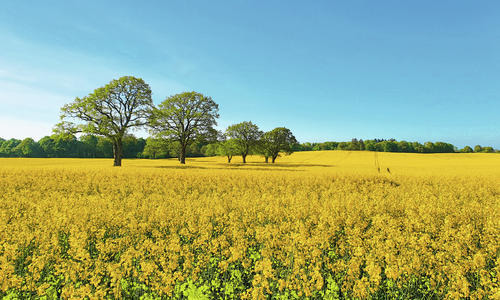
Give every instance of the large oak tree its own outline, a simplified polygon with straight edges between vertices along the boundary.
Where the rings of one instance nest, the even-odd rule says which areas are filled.
[[[213,127],[217,124],[215,120],[219,117],[218,110],[218,106],[211,98],[196,92],[185,92],[183,93],[174,95],[167,98],[154,109],[150,119],[150,125],[155,136],[161,138],[166,138],[179,144],[179,160],[181,164],[185,164],[186,153],[188,147],[193,141],[203,139],[213,134],[214,130]]]
[[[130,129],[146,125],[150,113],[153,105],[150,86],[141,79],[130,76],[124,76],[109,83],[95,90],[87,96],[82,98],[77,98],[71,103],[64,105],[61,110],[61,123],[58,124],[55,130],[57,132],[68,132],[72,133],[81,132],[99,135],[107,138],[112,142],[113,146],[114,166],[121,166],[123,154],[123,139]]]

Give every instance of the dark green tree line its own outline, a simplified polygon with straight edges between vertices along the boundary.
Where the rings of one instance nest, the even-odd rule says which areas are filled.
[[[349,142],[336,142],[308,143],[296,144],[293,149],[295,151],[308,151],[331,150],[338,150],[355,151],[359,150],[385,152],[421,153],[452,153],[459,152],[470,153],[474,152],[479,153],[493,153],[497,151],[491,147],[482,147],[478,145],[473,149],[469,146],[465,146],[462,150],[449,143],[441,142],[427,142],[423,144],[418,142],[398,141],[394,139],[384,140],[385,139],[360,140],[354,139]]]
[[[109,140],[103,137],[92,135],[83,135],[78,138],[73,135],[53,135],[43,137],[38,141],[28,138],[22,140],[14,139],[6,140],[0,139],[0,157],[28,157],[51,158],[113,158],[113,145]],[[123,150],[125,158],[141,158],[147,141],[142,138],[137,138],[131,134],[124,137],[124,145]]]

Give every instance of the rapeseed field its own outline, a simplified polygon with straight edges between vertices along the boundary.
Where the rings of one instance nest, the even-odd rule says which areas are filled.
[[[124,298],[255,299],[447,298],[500,299],[500,154],[417,154],[331,151],[296,153],[279,158],[276,164],[264,164],[262,157],[251,157],[246,165],[237,156],[230,165],[222,157],[189,159],[184,167],[175,160],[124,160],[123,168],[113,168],[111,159],[0,159],[0,297],[55,299],[59,298],[118,299]]]

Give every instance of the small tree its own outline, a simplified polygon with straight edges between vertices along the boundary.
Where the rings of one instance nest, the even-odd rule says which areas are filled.
[[[470,153],[474,152],[472,148],[469,146],[465,146],[461,151],[461,152],[466,153]]]
[[[180,164],[185,164],[186,153],[189,145],[194,141],[202,138],[213,133],[213,126],[217,125],[216,120],[219,116],[218,111],[218,106],[211,98],[195,92],[186,92],[169,97],[162,102],[158,107],[154,109],[150,119],[150,125],[154,134],[159,138],[166,138],[178,143],[179,157]]]
[[[476,145],[474,148],[474,152],[479,153],[480,151],[481,153],[483,149],[482,148],[480,145]]]
[[[226,134],[229,138],[234,139],[234,143],[237,145],[238,152],[242,157],[243,163],[246,163],[246,158],[249,153],[251,149],[258,145],[262,133],[259,129],[258,126],[249,121],[245,121],[240,123],[229,126],[226,130]]]
[[[231,139],[227,139],[222,141],[218,143],[217,152],[218,155],[225,156],[227,157],[228,163],[232,163],[231,162],[233,156],[238,154],[239,153],[239,149],[237,144],[236,144],[235,140]]]
[[[482,149],[482,152],[487,153],[495,153],[495,151],[493,147],[489,146],[485,147]]]
[[[261,153],[264,155],[266,164],[268,162],[268,158],[271,157],[272,163],[275,163],[276,158],[279,156],[280,152],[282,152],[288,155],[293,153],[293,145],[297,143],[296,139],[290,130],[284,127],[278,127],[268,132],[264,133],[261,139]]]
[[[130,129],[145,126],[152,107],[151,88],[141,79],[130,76],[126,76],[112,81],[103,87],[97,89],[92,93],[85,97],[81,98],[77,98],[71,103],[64,105],[61,110],[61,123],[58,124],[55,130],[57,132],[68,132],[73,133],[80,132],[94,134],[105,137],[111,141],[113,145],[114,166],[121,166],[123,154],[123,138]],[[74,123],[74,121],[79,121],[84,123]]]

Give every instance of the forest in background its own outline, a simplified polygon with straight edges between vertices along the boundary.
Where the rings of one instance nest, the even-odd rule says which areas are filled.
[[[0,137],[0,157],[36,157],[59,158],[113,158],[113,145],[107,138],[88,134],[78,137],[71,135],[58,135],[46,136],[36,142],[32,137],[21,140],[13,138],[7,140]],[[500,152],[492,147],[484,147],[477,145],[473,147],[467,146],[460,149],[449,143],[441,142],[429,142],[423,143],[380,139],[364,140],[353,139],[348,142],[297,143],[293,146],[292,151],[309,151],[332,150],[393,152],[418,153],[489,153]],[[163,140],[152,138],[138,138],[133,135],[126,135],[123,140],[123,158],[167,158],[178,157],[178,143],[174,141]],[[194,141],[187,150],[187,157],[194,157],[225,155],[220,151],[221,141],[215,140]]]

